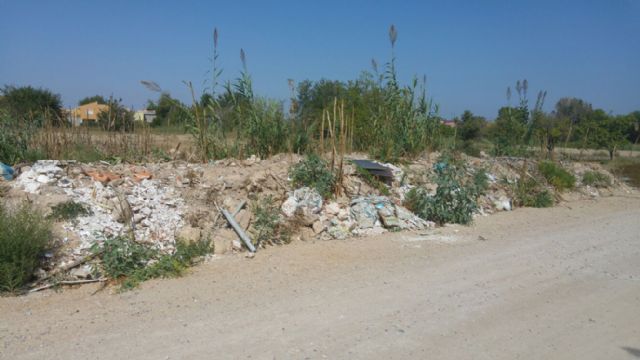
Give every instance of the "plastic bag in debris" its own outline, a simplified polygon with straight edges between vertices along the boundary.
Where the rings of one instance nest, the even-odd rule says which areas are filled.
[[[0,162],[0,176],[2,176],[5,180],[9,181],[13,180],[14,175],[14,171],[12,167]]]

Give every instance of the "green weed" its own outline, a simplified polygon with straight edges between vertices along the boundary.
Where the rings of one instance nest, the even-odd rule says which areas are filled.
[[[486,175],[479,170],[471,180],[465,176],[465,169],[463,164],[446,158],[441,158],[434,168],[436,172],[434,179],[437,187],[435,195],[429,195],[426,189],[419,187],[413,188],[406,194],[404,205],[410,210],[422,218],[441,224],[449,223],[468,224],[472,222],[474,212],[478,209],[477,200],[487,187]],[[485,177],[483,181],[480,176]]]
[[[252,229],[254,237],[254,242],[257,247],[263,244],[280,245],[289,243],[291,240],[289,230],[282,220],[279,208],[270,195],[253,203],[252,207],[255,218]]]
[[[364,169],[356,165],[356,171],[359,176],[370,186],[375,189],[381,194],[386,196],[390,195],[389,188],[381,181],[370,173]]]
[[[77,218],[79,216],[83,216],[92,215],[93,213],[90,208],[83,204],[72,201],[68,201],[54,205],[51,209],[53,211],[46,218],[57,220],[69,220]]]
[[[542,175],[555,189],[559,191],[570,190],[574,188],[576,180],[575,176],[570,173],[555,163],[550,161],[542,161],[538,163],[538,170]]]
[[[595,171],[586,171],[582,177],[582,182],[584,185],[593,186],[599,188],[606,188],[611,186],[611,178],[607,175],[601,172]]]
[[[12,292],[17,290],[33,279],[33,273],[39,265],[43,254],[51,248],[51,225],[38,210],[26,203],[14,209],[9,209],[4,205],[0,205],[0,292],[7,291]]]
[[[290,168],[289,174],[292,180],[294,186],[307,186],[316,189],[320,195],[326,198],[330,197],[332,195],[336,182],[336,178],[329,168],[327,163],[316,154],[310,154],[304,159]]]
[[[124,290],[132,289],[136,287],[142,282],[156,278],[170,278],[182,276],[188,267],[192,266],[200,257],[213,252],[212,242],[208,239],[204,239],[194,242],[186,242],[179,239],[176,243],[176,251],[172,254],[166,254],[161,256],[153,261],[147,266],[137,269],[130,273],[122,283],[120,287]]]
[[[549,190],[545,189],[534,179],[524,179],[522,178],[517,181],[514,187],[514,206],[544,208],[553,206],[555,202],[553,195]]]

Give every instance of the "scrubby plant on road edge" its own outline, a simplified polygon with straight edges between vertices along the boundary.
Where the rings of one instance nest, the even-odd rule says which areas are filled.
[[[535,179],[522,177],[513,185],[514,201],[514,206],[527,207],[544,208],[553,206],[555,202],[554,197],[552,192],[544,188]]]
[[[110,279],[120,281],[121,290],[127,290],[137,287],[141,282],[155,278],[167,278],[181,276],[187,268],[194,264],[199,257],[213,252],[212,240],[204,239],[193,242],[187,242],[180,239],[176,240],[175,251],[171,254],[161,254],[155,249],[147,245],[140,244],[127,237],[120,236],[105,240],[102,246],[93,246],[93,252],[99,255],[102,261],[101,268]]]
[[[575,176],[564,169],[559,165],[553,162],[549,161],[542,161],[538,163],[538,170],[543,177],[558,191],[570,190],[574,188],[576,180]]]
[[[33,278],[33,274],[40,264],[43,254],[52,247],[52,236],[50,222],[45,219],[42,213],[29,204],[25,203],[15,208],[9,208],[5,205],[0,205],[0,292],[6,291],[13,292],[25,285]]]
[[[436,173],[434,180],[437,185],[436,193],[431,196],[425,188],[419,187],[413,188],[406,194],[404,204],[407,208],[423,219],[433,221],[441,225],[447,223],[470,224],[473,219],[473,213],[478,209],[477,200],[486,188],[486,176],[483,171],[476,172],[485,176],[484,182],[479,175],[471,178],[465,176],[465,165],[442,157],[434,167]]]
[[[253,203],[252,207],[255,219],[252,229],[254,234],[254,239],[256,247],[265,244],[280,245],[289,243],[291,239],[287,226],[282,221],[279,207],[270,195]]]
[[[611,178],[607,175],[601,172],[595,171],[586,171],[582,177],[582,184],[592,186],[599,188],[605,188],[611,186]]]

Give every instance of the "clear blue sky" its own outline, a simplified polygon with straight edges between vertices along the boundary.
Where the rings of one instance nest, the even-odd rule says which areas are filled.
[[[96,94],[120,96],[127,106],[140,107],[149,99],[158,97],[140,85],[139,80],[154,80],[174,96],[187,101],[188,94],[181,80],[192,80],[200,89],[209,65],[213,27],[219,28],[223,80],[237,77],[240,67],[239,50],[244,47],[257,94],[279,99],[289,97],[287,79],[354,79],[364,70],[369,70],[372,57],[382,64],[389,59],[388,26],[394,23],[398,29],[397,54],[400,77],[406,84],[414,74],[427,76],[429,92],[446,118],[458,115],[465,109],[492,118],[506,102],[504,91],[518,79],[529,79],[531,98],[540,88],[548,91],[547,110],[561,97],[570,96],[582,98],[612,113],[624,113],[640,109],[640,0],[528,1],[314,1],[61,1],[0,0],[0,84],[29,85],[48,88],[61,94],[66,106],[74,105],[82,97]]]

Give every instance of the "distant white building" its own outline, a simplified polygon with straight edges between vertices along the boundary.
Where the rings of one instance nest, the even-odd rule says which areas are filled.
[[[156,113],[155,110],[139,110],[134,113],[134,120],[137,121],[143,121],[147,123],[152,123],[156,117]]]

